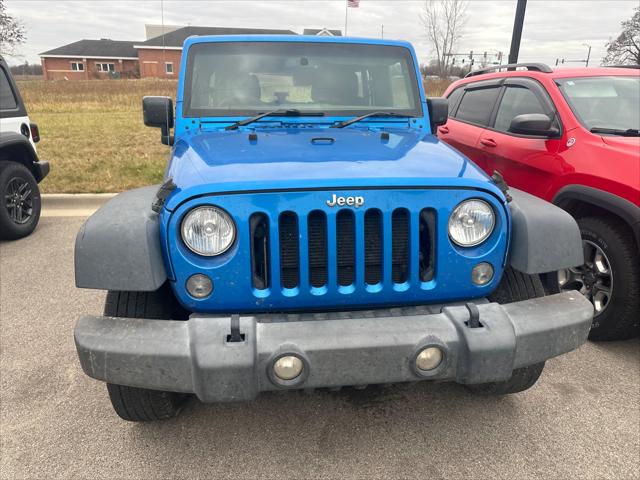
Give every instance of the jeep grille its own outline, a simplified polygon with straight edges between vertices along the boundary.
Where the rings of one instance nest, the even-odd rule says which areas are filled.
[[[412,269],[417,269],[421,281],[426,282],[434,277],[434,264],[435,212],[427,208],[414,212],[401,207],[386,215],[378,209],[371,208],[363,213],[344,208],[329,218],[322,210],[315,210],[306,215],[299,215],[291,211],[286,211],[280,214],[276,225],[269,225],[269,218],[263,212],[252,215],[250,219],[251,266],[253,287],[258,290],[265,290],[272,287],[273,269],[279,273],[279,287],[286,289],[295,289],[306,283],[314,289],[336,286],[347,289],[363,284],[374,291],[405,284],[409,280]],[[412,223],[419,230],[418,245],[410,245],[410,231]],[[277,249],[270,248],[271,242],[277,242]],[[411,215],[417,216],[411,223]],[[272,258],[273,252],[280,258]],[[301,282],[301,277],[308,281]]]

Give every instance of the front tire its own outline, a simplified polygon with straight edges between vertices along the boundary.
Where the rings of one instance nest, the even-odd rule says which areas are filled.
[[[115,412],[124,420],[136,422],[152,421],[166,419],[176,416],[189,398],[188,394],[153,390],[107,383],[108,394]],[[161,320],[184,320],[188,319],[188,314],[177,302],[169,285],[166,284],[158,290],[153,292],[135,292],[109,291],[106,298],[104,312],[105,316],[136,318],[151,318]]]
[[[21,163],[2,161],[0,165],[0,240],[16,240],[27,236],[33,232],[39,221],[41,209],[41,199],[38,184],[30,171]]]
[[[578,290],[594,304],[594,318],[588,339],[599,341],[620,340],[632,338],[640,334],[640,255],[630,232],[624,225],[613,219],[598,217],[585,217],[576,219],[582,236],[586,262],[583,266],[564,270],[547,275],[547,285],[550,292],[565,290]]]
[[[507,267],[500,283],[496,290],[489,297],[490,301],[503,304],[527,300],[544,296],[545,292],[540,277],[536,275],[525,274],[516,270],[511,267]],[[545,361],[532,365],[516,369],[512,372],[512,376],[507,381],[467,385],[467,388],[476,393],[487,395],[504,395],[522,392],[532,387],[540,377],[545,365]]]

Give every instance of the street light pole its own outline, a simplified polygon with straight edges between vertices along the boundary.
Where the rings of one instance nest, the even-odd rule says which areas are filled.
[[[509,65],[517,63],[518,59],[520,45],[525,14],[527,0],[518,0],[517,5],[510,49],[508,60]]]

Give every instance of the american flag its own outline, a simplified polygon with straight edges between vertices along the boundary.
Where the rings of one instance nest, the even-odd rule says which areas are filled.
[[[351,8],[358,8],[359,6],[360,0],[347,0],[347,6]]]

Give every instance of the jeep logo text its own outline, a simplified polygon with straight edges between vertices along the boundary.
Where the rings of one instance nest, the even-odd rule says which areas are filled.
[[[333,207],[337,205],[340,206],[354,206],[357,208],[363,205],[365,201],[363,196],[347,196],[349,197],[338,196],[335,194],[333,194],[332,199],[325,202],[329,207]]]

